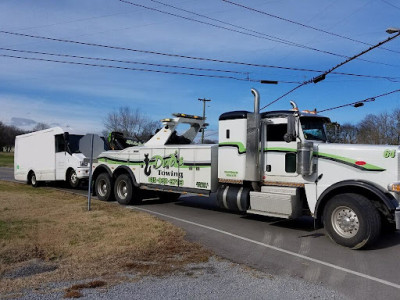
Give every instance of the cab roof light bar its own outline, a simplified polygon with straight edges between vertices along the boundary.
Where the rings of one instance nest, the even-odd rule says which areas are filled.
[[[204,118],[199,116],[194,115],[190,115],[181,113],[174,113],[173,116],[178,117],[182,117],[191,119],[204,120]]]

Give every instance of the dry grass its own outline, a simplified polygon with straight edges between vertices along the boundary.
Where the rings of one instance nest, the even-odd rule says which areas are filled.
[[[36,287],[44,283],[58,281],[79,280],[89,278],[106,278],[108,283],[119,274],[128,271],[146,275],[161,275],[181,270],[188,263],[203,262],[208,260],[210,253],[199,246],[184,240],[184,232],[170,224],[143,213],[128,210],[119,205],[93,200],[92,211],[88,212],[86,198],[44,188],[34,189],[29,186],[0,181],[0,276],[25,265],[33,259],[38,259],[52,265],[56,265],[57,269],[53,271],[14,279],[8,279],[4,277],[0,280],[0,291],[7,292],[16,291],[28,287]]]

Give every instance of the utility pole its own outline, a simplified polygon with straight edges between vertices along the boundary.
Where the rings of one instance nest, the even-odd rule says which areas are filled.
[[[205,116],[206,102],[210,102],[212,100],[210,99],[202,98],[198,98],[198,100],[203,102],[203,120],[205,120]],[[203,128],[202,131],[201,143],[203,144],[204,142],[204,132],[205,128]]]

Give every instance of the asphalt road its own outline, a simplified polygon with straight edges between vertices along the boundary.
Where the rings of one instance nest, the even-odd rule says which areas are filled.
[[[372,249],[364,250],[351,250],[340,246],[332,242],[324,234],[323,230],[314,230],[312,218],[302,218],[295,220],[284,220],[273,218],[235,214],[219,210],[215,205],[215,197],[208,197],[186,196],[173,203],[161,203],[156,200],[146,200],[139,206],[129,206],[128,208],[147,212],[169,221],[185,230],[190,241],[198,242],[213,250],[218,255],[238,263],[242,263],[274,275],[287,275],[336,290],[342,294],[354,299],[400,299],[400,261],[397,257],[400,253],[400,232],[384,234],[378,243]],[[11,168],[0,168],[0,180],[13,180]],[[88,192],[84,189],[73,191],[84,195]]]

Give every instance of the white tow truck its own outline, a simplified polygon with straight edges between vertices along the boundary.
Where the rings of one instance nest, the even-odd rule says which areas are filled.
[[[233,111],[222,114],[219,119],[219,145],[198,145],[190,144],[205,125],[203,118],[176,113],[173,118],[162,120],[163,128],[142,146],[130,147],[120,151],[106,151],[100,155],[94,165],[94,192],[100,200],[116,199],[120,204],[140,203],[142,189],[157,191],[160,197],[176,198],[185,193],[195,193],[205,195],[216,192],[218,205],[224,209],[252,214],[292,219],[305,215],[313,216],[316,228],[323,227],[331,239],[344,246],[357,249],[370,245],[377,240],[383,227],[393,230],[400,229],[400,209],[399,205],[400,181],[400,151],[399,146],[330,144],[326,140],[325,126],[330,120],[313,112],[299,111],[294,101],[290,110],[259,112],[259,93],[253,88],[254,102],[254,112],[244,111]],[[190,128],[179,137],[176,133],[176,127],[182,123],[188,123]]]
[[[47,129],[17,136],[15,140],[14,169],[14,176],[16,180],[28,182],[36,188],[41,182],[50,181],[67,181],[72,188],[78,187],[80,181],[88,178],[89,174],[89,167],[84,155],[79,150],[79,141],[84,135],[70,134],[59,127],[54,127]]]

